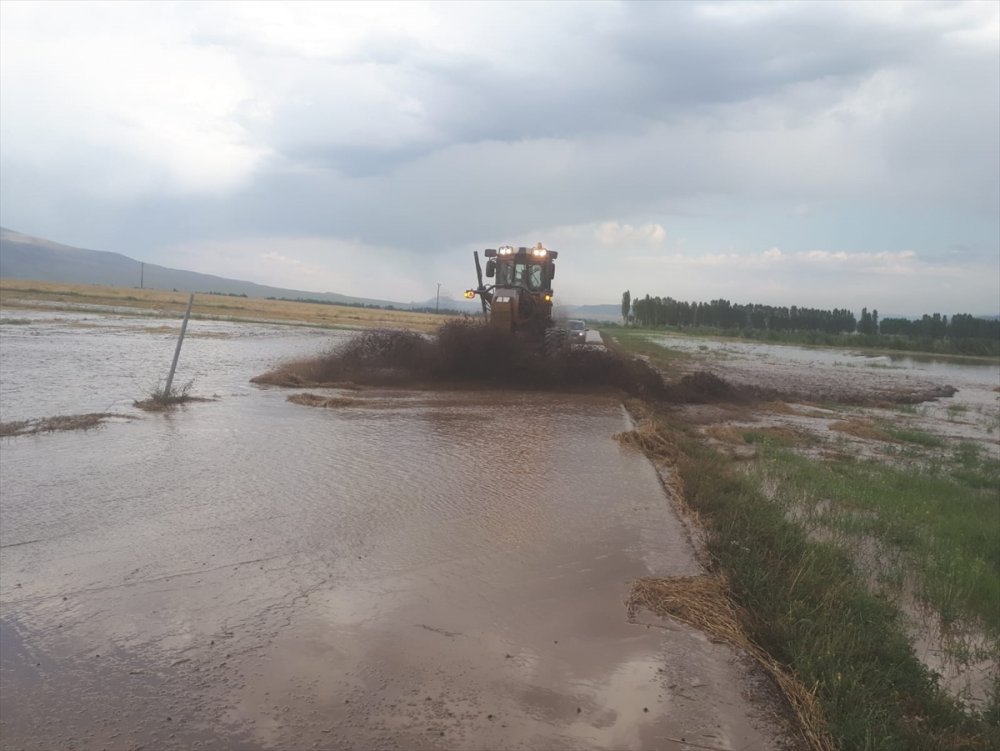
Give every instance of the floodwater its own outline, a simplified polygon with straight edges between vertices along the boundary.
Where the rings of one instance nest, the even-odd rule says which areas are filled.
[[[94,430],[4,439],[0,444],[0,734],[4,747],[33,749],[236,748],[525,748],[780,748],[763,687],[744,658],[692,629],[645,615],[629,624],[624,601],[634,578],[699,573],[689,544],[649,462],[611,439],[630,423],[613,398],[498,392],[364,391],[357,407],[318,409],[289,404],[286,390],[251,387],[248,379],[288,357],[315,354],[343,335],[298,328],[192,321],[176,381],[194,380],[194,394],[218,398],[164,414],[143,415],[129,406],[169,365],[174,339],[159,320],[32,314],[33,323],[0,329],[0,410],[4,421],[107,409],[140,417]]]
[[[1000,364],[983,360],[927,355],[890,353],[875,355],[841,349],[747,342],[680,336],[649,337],[662,346],[683,351],[773,363],[780,362],[809,367],[829,366],[896,370],[906,375],[913,375],[956,385],[990,383],[994,385],[1000,384]]]

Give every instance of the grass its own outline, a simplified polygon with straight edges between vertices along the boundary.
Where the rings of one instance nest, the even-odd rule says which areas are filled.
[[[685,500],[698,514],[708,533],[708,547],[715,569],[727,578],[749,638],[815,692],[834,743],[843,749],[920,750],[995,748],[1000,741],[1000,731],[987,717],[968,715],[938,688],[930,672],[917,660],[897,609],[885,598],[871,591],[849,554],[834,543],[816,539],[788,515],[786,504],[761,491],[761,477],[743,474],[727,457],[703,444],[694,431],[660,414],[636,444],[670,458],[678,473]],[[963,521],[977,515],[971,510],[956,524],[943,501],[934,502],[935,491],[952,491],[958,483],[953,478],[940,478],[946,486],[926,486],[916,509],[895,508],[889,499],[903,497],[919,485],[905,485],[900,496],[891,492],[866,497],[863,492],[874,482],[871,467],[844,461],[819,466],[783,448],[764,446],[762,467],[776,459],[779,488],[819,493],[839,489],[841,502],[887,508],[884,534],[935,552],[929,569],[942,560],[937,554],[967,538],[971,531]],[[939,542],[919,534],[923,524],[947,536]],[[984,604],[997,601],[988,583],[978,590]],[[885,484],[891,489],[906,478],[892,473]],[[968,554],[968,571],[980,548],[974,544]],[[972,589],[962,602],[975,608]],[[926,509],[933,519],[922,521]]]
[[[151,412],[161,412],[170,410],[179,405],[192,402],[204,402],[213,400],[207,398],[193,396],[189,393],[193,385],[193,381],[189,381],[178,388],[173,388],[168,392],[164,386],[157,385],[151,388],[146,399],[133,401],[133,406]]]
[[[902,427],[888,426],[883,429],[891,438],[901,442],[914,444],[930,448],[939,448],[945,446],[946,442],[940,437],[926,431],[914,428]]]
[[[353,328],[384,327],[403,328],[428,332],[433,330],[449,317],[441,315],[403,311],[396,311],[304,302],[235,297],[227,295],[196,294],[192,314],[194,318],[243,321],[291,323],[329,328]],[[0,279],[0,307],[5,309],[60,310],[87,305],[120,307],[125,306],[147,315],[184,315],[189,293],[120,287],[62,284],[26,280]],[[97,313],[102,311],[87,308],[88,312]]]
[[[853,539],[878,540],[879,544],[903,555],[900,560],[909,575],[916,577],[920,593],[946,621],[973,621],[1000,639],[1000,551],[997,544],[997,531],[1000,527],[1000,502],[995,491],[1000,484],[1000,463],[975,451],[975,444],[969,444],[947,460],[923,470],[913,467],[899,468],[877,461],[838,460],[819,462],[781,448],[766,448],[751,472],[756,481],[778,489],[773,501],[783,508],[826,509],[820,513],[824,525]]]
[[[824,405],[837,414],[830,433],[731,425],[723,420],[706,426],[698,415],[688,424],[681,409],[631,405],[640,426],[621,440],[671,464],[678,491],[703,527],[712,574],[726,581],[744,634],[807,688],[815,691],[826,727],[816,729],[821,739],[826,732],[841,749],[1000,749],[1000,685],[985,705],[969,704],[946,693],[935,674],[917,657],[903,601],[890,587],[918,597],[956,633],[982,634],[994,648],[1000,641],[1000,496],[1000,460],[973,442],[953,444],[929,432],[859,415],[855,409],[836,403]],[[850,436],[883,442],[892,456],[863,460]],[[732,444],[753,444],[754,454],[733,461]],[[641,351],[634,337],[617,336],[619,347]],[[958,638],[946,646],[958,660],[964,643]],[[920,414],[923,407],[901,408],[902,414]],[[981,641],[967,641],[963,648],[976,650]],[[988,653],[969,654],[974,659],[990,658]]]
[[[929,356],[957,361],[968,360],[986,360],[995,362],[1000,355],[1000,341],[993,339],[934,339],[892,335],[863,335],[852,333],[833,334],[815,331],[779,331],[755,329],[726,329],[715,327],[693,326],[661,326],[623,329],[630,332],[641,332],[648,335],[672,335],[734,341],[762,342],[770,344],[843,349],[879,355],[889,353],[900,355]]]
[[[643,356],[647,358],[656,367],[670,369],[694,361],[696,357],[690,353],[661,346],[650,340],[648,335],[662,332],[638,329],[611,329],[602,332],[606,345],[613,349]]]

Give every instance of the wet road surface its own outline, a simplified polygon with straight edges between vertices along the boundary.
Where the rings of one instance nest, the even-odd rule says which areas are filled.
[[[628,624],[624,601],[635,577],[697,574],[691,549],[648,461],[611,440],[629,421],[614,398],[515,393],[362,392],[360,407],[317,409],[288,404],[285,390],[243,388],[260,367],[260,339],[243,351],[227,339],[215,345],[227,355],[226,376],[214,375],[220,400],[95,431],[4,439],[0,477],[0,734],[4,748],[525,748],[688,748],[777,748],[771,723],[742,658],[691,629],[645,616]],[[275,336],[282,354],[300,345]]]

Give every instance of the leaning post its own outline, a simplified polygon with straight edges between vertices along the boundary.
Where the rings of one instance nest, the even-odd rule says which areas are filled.
[[[169,398],[172,384],[181,349],[193,303],[194,293],[191,293],[177,343],[171,366],[164,390],[164,397]]]

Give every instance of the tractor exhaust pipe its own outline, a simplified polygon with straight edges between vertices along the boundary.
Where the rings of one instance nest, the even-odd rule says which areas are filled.
[[[488,304],[484,295],[485,289],[483,282],[483,278],[481,265],[478,253],[478,251],[474,251],[474,255],[478,285],[477,292],[480,298],[484,315],[488,314]]]

